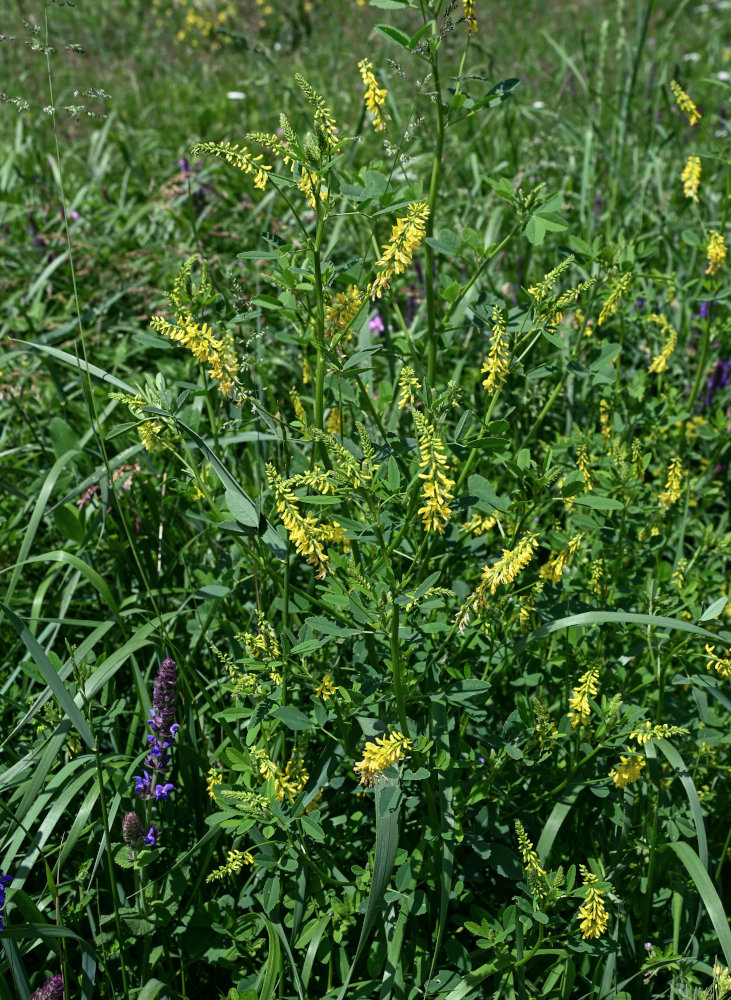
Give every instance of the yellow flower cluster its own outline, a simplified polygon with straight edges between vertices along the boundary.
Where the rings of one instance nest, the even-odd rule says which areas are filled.
[[[188,312],[181,310],[176,314],[176,325],[171,324],[161,316],[153,316],[150,321],[150,326],[158,333],[180,344],[191,352],[199,362],[207,364],[209,377],[219,383],[218,388],[223,395],[229,398],[237,405],[241,405],[246,397],[246,392],[239,378],[239,365],[231,335],[227,331],[219,338],[215,337],[210,326],[205,322],[201,324],[194,320]]]
[[[464,17],[466,22],[466,29],[468,33],[475,33],[478,31],[478,27],[475,10],[476,0],[463,0]]]
[[[677,104],[680,110],[687,115],[689,122],[691,126],[695,125],[702,117],[696,106],[689,96],[680,86],[676,81],[672,81],[670,87]]]
[[[509,370],[509,341],[506,330],[506,322],[502,311],[495,305],[492,315],[492,340],[487,360],[482,364],[481,373],[488,375],[481,384],[491,397],[505,380]]]
[[[333,684],[329,673],[325,673],[320,684],[316,689],[316,695],[323,698],[323,700],[327,700],[331,697],[337,694],[338,688]]]
[[[283,802],[285,794],[292,802],[306,784],[309,778],[309,774],[300,755],[296,753],[287,763],[284,771],[278,770],[275,779],[275,795],[278,801]]]
[[[211,799],[215,800],[216,797],[214,789],[216,785],[221,784],[223,780],[223,774],[214,767],[212,767],[208,772],[206,786],[207,791]]]
[[[471,520],[465,525],[465,529],[471,534],[475,536],[479,536],[487,533],[493,529],[497,524],[500,517],[500,512],[495,510],[493,515],[482,515],[478,513],[473,514]]]
[[[238,850],[228,851],[227,861],[226,864],[210,873],[206,879],[207,883],[222,879],[226,876],[238,873],[244,865],[248,865],[253,863],[253,855],[248,851],[242,852]]]
[[[544,275],[543,279],[532,286],[528,287],[528,292],[537,302],[541,302],[551,294],[553,287],[558,279],[573,263],[575,259],[574,255],[570,254],[554,268],[549,272]]]
[[[362,760],[354,765],[354,770],[360,777],[360,784],[365,785],[373,785],[376,780],[381,777],[384,771],[404,758],[413,745],[412,740],[398,731],[394,731],[391,735],[377,737],[375,742],[366,742]]]
[[[326,323],[332,328],[343,331],[348,329],[357,315],[367,296],[359,290],[356,285],[350,284],[346,291],[337,293],[328,305],[326,311]]]
[[[573,693],[569,701],[569,709],[568,715],[573,728],[579,724],[584,725],[588,723],[591,712],[590,697],[596,697],[598,687],[599,667],[595,666],[584,673],[579,679],[578,685],[573,689]]]
[[[609,774],[618,788],[624,787],[638,780],[645,765],[645,759],[638,755],[621,755],[619,765],[611,770]]]
[[[698,193],[701,175],[701,162],[700,157],[691,155],[688,159],[681,175],[681,181],[684,187],[684,195],[698,203]]]
[[[544,580],[547,580],[556,584],[560,583],[565,569],[567,569],[571,558],[578,550],[583,536],[579,533],[571,538],[566,547],[557,553],[552,553],[548,560],[539,570],[539,577]]]
[[[523,536],[516,547],[511,550],[503,548],[501,557],[494,564],[483,567],[481,583],[475,592],[475,598],[472,605],[475,611],[486,604],[487,590],[493,596],[499,585],[512,583],[531,560],[538,545],[536,533],[527,532]]]
[[[709,658],[707,665],[708,670],[715,670],[718,675],[726,680],[731,676],[731,651],[727,652],[724,657],[720,657],[715,654],[715,645],[706,644],[705,650]]]
[[[532,871],[539,875],[544,875],[547,873],[541,868],[538,856],[529,837],[528,837],[520,820],[516,820],[515,827],[524,867],[527,873]]]
[[[425,228],[429,210],[427,202],[413,202],[407,206],[407,215],[398,219],[393,227],[389,243],[383,247],[382,258],[376,262],[376,266],[384,268],[368,287],[367,294],[373,299],[381,297],[383,291],[387,289],[394,274],[401,274],[410,264],[415,250],[419,247],[425,236]]]
[[[587,446],[582,443],[577,447],[576,460],[576,465],[582,473],[584,481],[584,492],[590,491],[594,486],[595,482],[589,466],[590,461]]]
[[[647,321],[660,326],[662,332],[666,337],[665,343],[660,353],[653,358],[648,369],[648,373],[661,373],[665,371],[669,360],[675,348],[677,341],[677,332],[669,322],[665,316],[653,313],[647,317]]]
[[[723,236],[714,230],[711,230],[709,242],[707,248],[707,256],[708,266],[705,272],[708,275],[715,275],[723,264],[727,256],[727,248]]]
[[[434,530],[443,533],[444,527],[451,517],[449,503],[453,498],[450,492],[455,483],[446,473],[448,466],[443,444],[432,426],[420,411],[414,410],[414,418],[417,430],[419,447],[419,466],[426,471],[419,473],[419,478],[423,480],[422,493],[424,504],[419,510],[426,531]]]
[[[400,393],[398,405],[400,409],[404,408],[407,404],[414,406],[414,391],[420,387],[419,381],[415,376],[414,369],[408,366],[404,366],[401,370],[399,376],[399,381]]]
[[[330,409],[325,429],[329,434],[342,436],[343,431],[342,420],[342,416],[339,407],[335,406]]]
[[[274,630],[262,611],[258,611],[257,616],[258,630],[257,634],[247,633],[240,634],[236,636],[244,645],[249,655],[258,659],[262,659],[266,662],[279,659],[281,655],[280,647]]]
[[[616,281],[610,295],[604,303],[597,321],[597,326],[601,326],[615,312],[620,301],[628,292],[632,283],[633,275],[631,272],[627,272]]]
[[[372,123],[375,131],[382,131],[386,129],[386,122],[390,117],[385,110],[387,92],[386,88],[379,88],[378,83],[374,75],[371,60],[363,59],[358,64],[363,83],[366,88],[364,99],[366,108],[372,117]]]
[[[578,916],[582,937],[587,938],[598,938],[606,931],[608,924],[608,914],[603,899],[603,892],[593,886],[598,880],[597,876],[593,875],[584,865],[580,865],[580,869],[586,890],[585,901],[579,909]]]
[[[659,494],[658,501],[659,506],[669,509],[680,497],[682,486],[682,480],[684,472],[680,457],[671,459],[668,469],[667,478],[664,491]]]
[[[277,510],[297,553],[305,557],[308,562],[316,568],[318,578],[324,579],[328,558],[324,546],[330,543],[344,543],[345,539],[342,530],[337,522],[321,523],[312,513],[302,514],[299,509],[299,500],[286,480],[278,474],[272,465],[268,464],[266,469],[268,481],[274,495]]]
[[[254,186],[261,190],[265,189],[268,177],[267,172],[273,168],[261,162],[264,154],[254,156],[248,152],[246,147],[229,142],[223,143],[203,142],[195,145],[192,151],[193,155],[211,155],[222,159],[244,172],[254,176]]]
[[[306,425],[306,416],[301,397],[296,387],[292,387],[289,391],[289,395],[292,403],[295,414],[297,420]]]
[[[650,721],[646,721],[638,729],[634,730],[630,733],[630,739],[634,739],[640,746],[655,739],[666,739],[672,736],[679,735],[688,735],[688,730],[682,727],[671,726],[667,724],[659,724],[653,725]]]

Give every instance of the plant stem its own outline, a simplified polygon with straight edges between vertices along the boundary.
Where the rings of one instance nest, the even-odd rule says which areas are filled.
[[[405,707],[399,641],[399,612],[398,605],[392,603],[390,644],[391,652],[391,663],[393,675],[394,691],[396,699],[399,721],[403,735],[409,737],[409,731]]]
[[[428,334],[428,358],[427,377],[430,391],[434,385],[436,374],[437,345],[436,296],[434,276],[434,251],[427,239],[433,235],[434,225],[434,215],[441,175],[445,128],[445,116],[441,98],[438,67],[437,50],[438,42],[435,42],[434,47],[430,47],[430,63],[434,81],[437,116],[436,124],[437,128],[435,149],[432,165],[432,172],[428,200],[429,214],[426,224],[425,261],[425,282]]]

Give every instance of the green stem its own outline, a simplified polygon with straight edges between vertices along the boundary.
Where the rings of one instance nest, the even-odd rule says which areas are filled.
[[[123,946],[124,937],[121,922],[111,846],[109,822],[105,794],[104,778],[100,754],[95,735],[95,746],[93,751],[95,756],[97,777],[105,843],[105,850],[110,888],[112,895],[115,923],[119,949],[123,995],[128,996],[129,994]]]
[[[691,394],[688,403],[688,411],[692,412],[699,394],[706,368],[710,343],[711,321],[710,310],[710,303],[709,306],[709,312],[704,324],[703,337],[697,370]]]
[[[392,606],[390,643],[391,653],[391,663],[393,675],[394,691],[397,704],[397,711],[401,730],[404,736],[409,736],[409,731],[405,707],[405,702],[401,669],[401,662],[399,640],[399,610],[395,602]]]
[[[434,252],[428,240],[433,235],[435,210],[441,173],[445,128],[445,116],[442,104],[438,68],[437,51],[436,46],[430,52],[430,63],[433,75],[437,113],[437,131],[428,201],[429,215],[426,223],[425,262],[425,281],[428,334],[428,360],[427,377],[430,391],[434,385],[436,377],[437,346],[436,295],[434,276]]]

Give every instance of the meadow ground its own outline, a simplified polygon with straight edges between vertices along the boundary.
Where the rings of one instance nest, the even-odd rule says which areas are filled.
[[[0,618],[2,622],[0,805],[0,1000],[71,997],[272,999],[713,998],[731,996],[729,772],[731,359],[729,264],[731,34],[728,3],[518,3],[356,0],[111,0],[103,5],[17,0],[0,20]]]

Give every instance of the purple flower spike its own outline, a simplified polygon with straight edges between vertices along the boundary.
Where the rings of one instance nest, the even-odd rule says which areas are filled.
[[[170,792],[174,790],[174,785],[170,783],[162,785],[155,786],[155,796],[156,800],[160,800],[167,801]]]
[[[174,723],[175,699],[175,685],[177,677],[177,667],[175,661],[169,658],[163,660],[160,666],[153,691],[152,707],[149,724],[154,734],[162,740],[172,740],[174,734],[172,730]]]
[[[58,974],[48,980],[40,987],[33,992],[28,1000],[62,1000],[64,993],[64,984],[62,975]]]
[[[4,915],[5,901],[5,889],[12,883],[12,876],[3,874],[0,868],[0,930],[2,930],[4,926]]]
[[[149,829],[147,834],[144,839],[144,844],[150,846],[154,846],[159,838],[160,834],[160,830],[157,826],[153,824]]]

